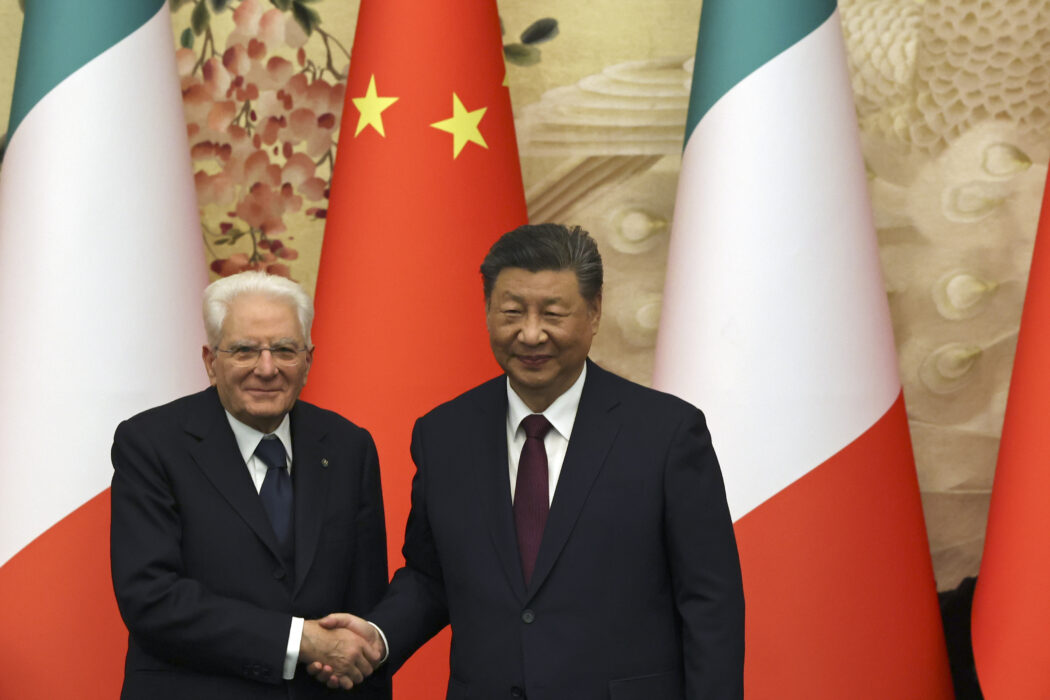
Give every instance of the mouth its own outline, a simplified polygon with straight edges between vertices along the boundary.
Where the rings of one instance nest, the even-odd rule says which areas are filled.
[[[281,392],[277,389],[246,388],[248,389],[244,389],[245,393],[258,398],[268,398]]]
[[[532,369],[540,368],[551,359],[551,355],[517,355],[516,358],[524,367]]]

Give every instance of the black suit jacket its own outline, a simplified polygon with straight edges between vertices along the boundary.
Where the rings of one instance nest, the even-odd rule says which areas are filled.
[[[663,700],[743,697],[744,602],[738,556],[722,479],[702,413],[681,400],[624,380],[591,363],[530,585],[524,584],[513,521],[506,448],[506,377],[494,379],[433,410],[415,424],[411,449],[417,467],[404,549],[406,560],[371,619],[383,629],[390,644],[390,666],[396,669],[423,642],[451,621],[449,700],[526,697],[530,700]]]
[[[113,448],[111,563],[116,600],[130,633],[122,698],[307,698],[336,696],[299,668],[291,683],[281,679],[292,615],[313,619],[334,611],[368,612],[379,599],[387,583],[385,529],[376,449],[369,433],[334,413],[298,400],[291,411],[293,463],[295,570],[282,561],[276,540],[214,387],[134,416],[117,427]],[[389,698],[389,683],[379,677],[357,691],[358,697]]]

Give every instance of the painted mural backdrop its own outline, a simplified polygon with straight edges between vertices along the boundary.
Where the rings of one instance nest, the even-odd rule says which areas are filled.
[[[976,573],[1029,260],[1050,148],[1050,9],[1043,0],[840,0],[841,11],[901,369],[935,568],[942,589]],[[587,4],[555,0],[499,0],[530,218],[581,223],[598,237],[607,266],[606,319],[593,351],[598,361],[643,383],[650,379],[700,4],[697,0],[601,0]],[[295,278],[313,290],[358,3],[317,0],[172,0],[174,38],[209,265],[213,277],[253,267]],[[0,0],[0,132],[5,131],[21,22],[20,0]]]

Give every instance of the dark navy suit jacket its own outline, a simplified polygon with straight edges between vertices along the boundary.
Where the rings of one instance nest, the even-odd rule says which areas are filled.
[[[531,700],[688,700],[743,697],[744,605],[739,560],[721,475],[702,413],[684,401],[627,381],[590,363],[574,427],[547,521],[532,581],[525,586],[517,547],[510,494],[505,424],[507,412],[506,377],[498,377],[440,406],[416,422],[411,451],[417,467],[404,549],[407,565],[395,574],[387,593],[370,618],[384,631],[390,646],[390,667],[396,669],[416,648],[450,621],[452,630],[448,699],[527,698]]]
[[[281,680],[291,617],[316,618],[336,610],[368,614],[387,585],[386,545],[379,470],[375,446],[368,432],[335,414],[298,400],[290,413],[293,449],[294,563],[283,558],[214,387],[134,416],[117,427],[113,448],[111,563],[117,603],[130,633],[122,697],[134,699],[339,697],[298,669],[292,682]],[[354,693],[359,697],[390,698],[389,681],[378,677]]]

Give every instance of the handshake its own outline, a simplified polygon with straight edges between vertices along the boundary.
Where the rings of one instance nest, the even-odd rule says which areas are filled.
[[[307,672],[318,681],[332,688],[350,689],[370,675],[386,656],[387,650],[378,629],[363,619],[347,613],[333,613],[319,620],[305,620],[303,628],[299,658],[307,667]]]

